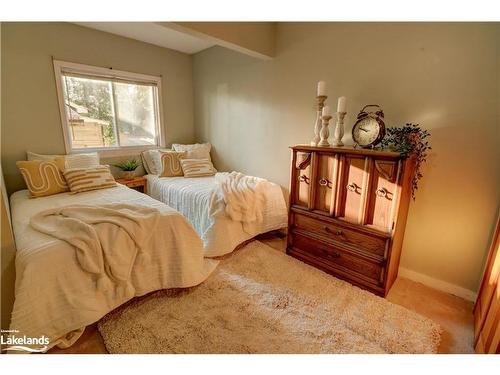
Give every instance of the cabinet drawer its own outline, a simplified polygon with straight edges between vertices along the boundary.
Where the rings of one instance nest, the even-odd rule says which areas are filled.
[[[371,235],[346,228],[344,226],[298,214],[294,214],[294,224],[297,228],[314,233],[315,235],[319,236],[325,241],[353,247],[358,251],[370,255],[375,255],[385,259],[387,256],[388,239]]]
[[[348,275],[347,278],[360,279],[366,283],[382,286],[384,282],[385,272],[385,262],[373,262],[362,259],[332,244],[325,243],[294,232],[292,235],[292,247],[297,249],[316,259],[320,262],[324,263],[335,269],[343,271],[343,275]]]

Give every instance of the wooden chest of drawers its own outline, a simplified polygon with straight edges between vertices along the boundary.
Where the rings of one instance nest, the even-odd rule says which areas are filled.
[[[287,244],[287,253],[305,262],[384,297],[396,279],[411,192],[411,181],[414,168],[414,158],[404,158],[400,153],[348,148],[326,148],[307,146],[293,146],[292,151],[289,224]]]

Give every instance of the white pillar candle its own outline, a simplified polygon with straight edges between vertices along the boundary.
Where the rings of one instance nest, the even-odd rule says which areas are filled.
[[[324,81],[319,81],[317,85],[317,96],[326,96],[326,82]]]
[[[330,116],[330,110],[329,106],[324,106],[322,110],[322,114],[323,118],[325,116]]]
[[[341,113],[342,112],[346,112],[346,97],[342,96],[338,98],[338,105],[337,112]]]

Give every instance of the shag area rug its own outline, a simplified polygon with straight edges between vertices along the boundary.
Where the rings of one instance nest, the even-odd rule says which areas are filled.
[[[305,264],[258,241],[254,241],[222,260],[219,266],[205,282],[198,286],[182,290],[157,292],[140,299],[136,299],[112,312],[99,322],[98,327],[109,353],[436,353],[440,340],[440,327],[432,321],[413,312],[351,285]]]

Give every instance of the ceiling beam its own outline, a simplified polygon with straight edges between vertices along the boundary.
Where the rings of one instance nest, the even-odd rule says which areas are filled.
[[[275,55],[276,24],[273,22],[158,22],[159,25],[203,39],[213,44],[215,44],[255,57],[266,60],[272,59]]]

